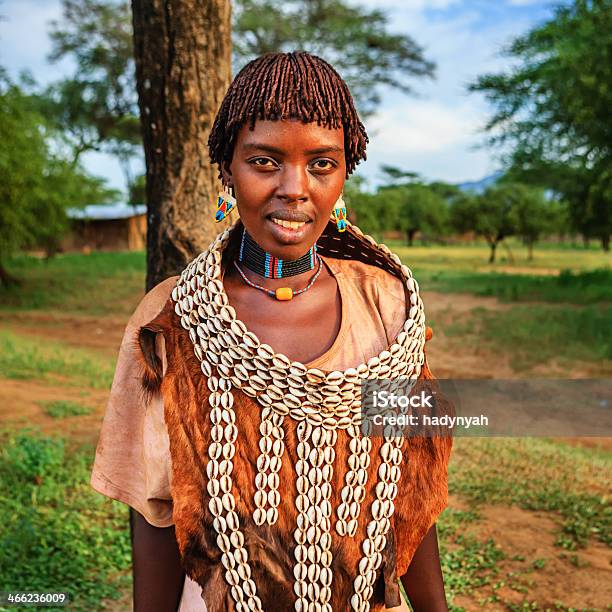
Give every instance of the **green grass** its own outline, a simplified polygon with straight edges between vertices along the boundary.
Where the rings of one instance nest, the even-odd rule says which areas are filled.
[[[112,359],[101,357],[95,353],[66,346],[58,342],[43,341],[0,330],[0,377],[28,380],[32,379],[65,384],[71,384],[98,389],[108,389],[112,383],[114,363]]]
[[[556,274],[560,270],[566,269],[576,272],[586,271],[603,268],[612,268],[612,255],[596,248],[586,249],[579,247],[574,248],[564,245],[548,244],[536,249],[533,260],[527,260],[527,249],[515,242],[510,242],[515,261],[511,263],[508,259],[506,251],[499,247],[497,261],[492,264],[488,264],[489,250],[486,244],[482,243],[458,245],[407,246],[403,242],[387,241],[387,246],[399,255],[412,270],[420,272],[461,271],[469,273],[504,271],[531,274]]]
[[[580,304],[592,304],[604,302],[612,302],[612,269],[603,269],[574,273],[569,270],[563,270],[558,276],[546,275],[506,274],[493,272],[477,273],[444,270],[440,271],[424,270],[421,274],[415,273],[415,277],[419,280],[420,286],[426,289],[449,293],[470,293],[478,296],[495,297],[504,302],[516,302],[533,301]]]
[[[43,409],[45,413],[54,418],[63,418],[73,416],[88,415],[93,412],[93,408],[77,403],[64,400],[57,400],[59,401],[41,402],[39,404]]]
[[[23,590],[38,591],[51,590],[69,592],[71,600],[70,609],[87,611],[100,610],[102,598],[118,598],[123,590],[129,588],[131,559],[127,510],[124,505],[107,499],[93,491],[89,485],[90,468],[93,457],[93,448],[83,448],[68,454],[64,439],[45,437],[29,429],[18,432],[1,431],[0,472],[0,521],[2,525],[0,532],[0,583],[14,591]],[[46,608],[60,610],[66,608]]]
[[[478,588],[491,584],[493,580],[499,573],[499,562],[507,557],[504,551],[489,537],[484,543],[473,536],[458,535],[453,542],[458,546],[452,551],[441,550],[441,564],[443,569],[447,596],[451,602],[457,594],[467,594]],[[464,609],[451,604],[450,608],[451,612],[458,612]]]
[[[505,607],[508,612],[601,612],[593,608],[583,608],[577,609],[572,607],[568,607],[558,602],[555,602],[552,608],[548,603],[545,607],[541,607],[536,601],[525,601],[518,604],[514,604],[503,600]],[[502,601],[497,598],[492,598],[492,601]]]
[[[471,534],[465,534],[466,526],[476,522],[480,517],[477,511],[463,511],[451,508],[447,508],[438,519],[437,525],[440,547],[440,558],[444,579],[447,598],[451,603],[457,595],[470,593],[474,589],[490,584],[499,572],[499,562],[507,556],[491,538],[483,542]],[[451,611],[457,612],[463,608],[450,604]]]
[[[550,610],[529,598],[530,581],[528,577],[532,572],[545,571],[547,559],[537,558],[529,560],[519,555],[510,556],[513,551],[503,550],[490,538],[484,541],[476,537],[469,526],[475,525],[476,533],[484,504],[516,505],[526,510],[549,513],[558,525],[555,545],[571,551],[584,547],[594,538],[612,548],[612,510],[609,499],[609,479],[612,457],[605,451],[573,447],[547,439],[464,439],[456,439],[450,468],[449,491],[471,505],[469,512],[449,508],[439,517],[438,526],[441,560],[450,610],[454,612],[466,612],[452,601],[459,595],[468,595],[487,610],[487,604],[496,603],[508,610]],[[499,591],[503,586],[525,595],[525,602],[514,604],[501,597]],[[575,554],[563,552],[558,556],[565,557],[579,569],[583,569]],[[523,562],[523,567],[504,567],[503,560]],[[577,612],[559,602],[551,609]],[[482,594],[481,587],[488,587]]]
[[[25,255],[12,258],[5,263],[11,274],[21,279],[21,284],[7,288],[0,286],[0,309],[13,311],[22,310],[60,309],[64,312],[94,315],[107,314],[130,314],[136,305],[138,296],[143,292],[146,265],[144,252],[95,252],[89,255],[71,254],[58,255],[48,261]]]
[[[500,260],[492,265],[487,263],[488,247],[482,243],[461,245],[408,247],[402,242],[388,241],[388,245],[411,267],[423,288],[454,292],[466,291],[481,295],[493,295],[505,300],[519,300],[566,301],[574,303],[591,303],[612,298],[612,257],[594,246],[588,249],[567,245],[541,244],[533,261],[526,260],[526,249],[518,243],[510,241],[516,262],[511,265],[505,258],[505,252],[500,248]],[[124,315],[132,312],[143,289],[146,263],[144,252],[95,252],[89,255],[75,254],[59,255],[48,261],[24,255],[7,260],[7,270],[23,280],[20,286],[0,289],[0,310],[33,310],[61,308],[63,312],[97,315],[110,313]],[[560,279],[549,275],[567,269]]]
[[[557,517],[559,528],[555,544],[568,550],[584,547],[592,537],[612,548],[612,506],[609,499],[609,476],[612,470],[612,456],[607,452],[569,446],[546,439],[531,438],[509,439],[498,438],[466,439],[456,438],[453,460],[450,465],[449,490],[471,502],[477,511],[480,504],[489,503],[509,505],[515,504],[526,510],[551,512]]]
[[[603,360],[612,360],[612,306],[598,306],[594,305],[582,307],[543,305],[520,305],[504,311],[474,308],[469,319],[449,325],[445,330],[448,335],[457,337],[464,341],[468,338],[475,339],[499,351],[511,353],[511,366],[517,371],[525,370],[554,358],[578,361],[599,362]]]

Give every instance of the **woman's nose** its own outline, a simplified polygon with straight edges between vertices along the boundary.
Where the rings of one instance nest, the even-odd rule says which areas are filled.
[[[289,201],[302,201],[308,199],[308,177],[305,169],[300,167],[289,165],[285,165],[280,174],[280,181],[278,191],[278,196]]]

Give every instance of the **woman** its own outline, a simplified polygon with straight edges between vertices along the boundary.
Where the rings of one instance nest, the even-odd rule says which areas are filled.
[[[218,202],[217,219],[226,218],[236,206],[241,218],[178,276],[162,282],[145,296],[126,329],[92,475],[93,488],[132,507],[135,610],[380,610],[401,605],[398,583],[400,577],[415,611],[446,610],[434,522],[447,503],[446,473],[451,443],[449,439],[363,436],[360,430],[358,387],[365,378],[432,378],[424,358],[426,331],[418,287],[398,258],[347,223],[342,194],[345,179],[365,156],[367,137],[344,82],[328,63],[314,56],[297,52],[262,56],[246,66],[235,78],[221,105],[209,141],[211,160],[218,164],[225,189]]]

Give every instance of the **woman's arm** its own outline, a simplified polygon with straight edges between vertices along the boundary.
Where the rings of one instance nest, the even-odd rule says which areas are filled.
[[[424,538],[416,551],[405,575],[400,578],[413,608],[414,612],[448,612],[441,569],[437,538],[436,525],[434,524]]]
[[[157,612],[177,612],[180,601],[185,578],[185,574],[180,562],[180,557],[174,527],[160,528],[150,525],[140,513],[130,508],[130,518],[133,558],[133,583],[134,612],[149,612],[153,609]]]

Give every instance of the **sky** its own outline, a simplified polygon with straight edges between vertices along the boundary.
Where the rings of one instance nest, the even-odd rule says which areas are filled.
[[[365,122],[370,139],[367,161],[358,167],[357,174],[363,176],[371,187],[381,183],[380,164],[387,164],[418,173],[426,180],[441,180],[456,183],[483,179],[500,168],[496,152],[485,149],[482,129],[492,111],[481,94],[468,93],[466,85],[481,74],[505,70],[511,62],[500,53],[512,39],[551,17],[557,2],[541,0],[352,0],[352,3],[385,10],[389,16],[390,30],[410,35],[422,47],[426,58],[436,63],[436,78],[432,80],[415,79],[410,83],[419,94],[410,97],[393,90],[384,89],[379,111]],[[28,70],[41,85],[71,74],[73,66],[68,60],[52,65],[46,59],[51,49],[48,33],[50,20],[61,20],[61,0],[0,0],[0,62],[14,78],[23,70]],[[82,158],[88,172],[107,178],[111,186],[124,189],[124,179],[118,164],[112,157],[89,152]],[[142,162],[137,162],[133,170],[142,171]]]

